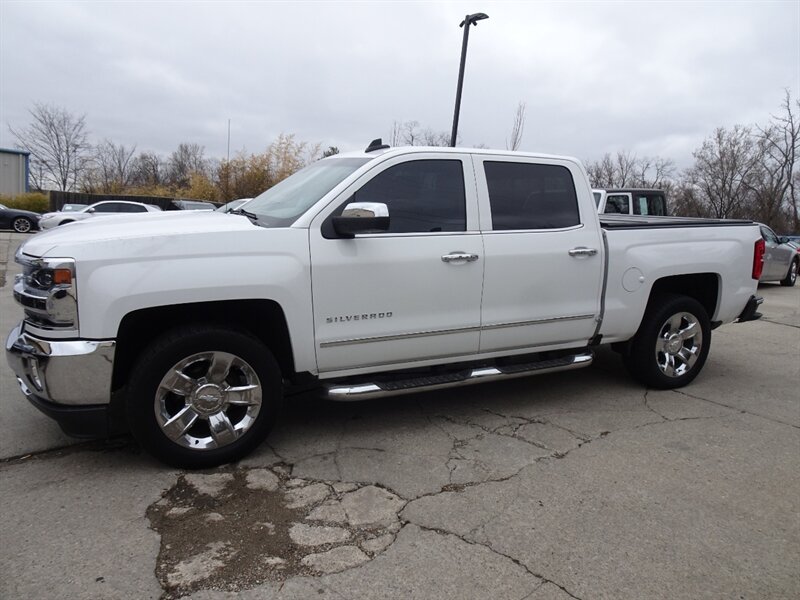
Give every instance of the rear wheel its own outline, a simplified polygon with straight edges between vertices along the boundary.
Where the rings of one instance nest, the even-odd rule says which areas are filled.
[[[243,332],[217,328],[184,327],[172,331],[153,342],[144,352],[132,371],[126,405],[128,421],[135,437],[146,450],[165,463],[180,468],[206,468],[240,459],[250,452],[265,438],[274,422],[282,399],[282,382],[280,370],[270,351],[258,340]]]
[[[30,232],[33,227],[32,221],[26,217],[18,217],[13,220],[12,225],[14,231],[18,233],[26,233]]]
[[[669,294],[651,301],[639,330],[634,338],[628,355],[624,357],[625,366],[634,378],[650,387],[664,389],[681,387],[691,382],[703,368],[710,347],[711,333],[709,318],[703,306],[693,298]]]
[[[791,264],[786,276],[780,283],[782,286],[791,287],[795,285],[797,279],[798,269],[798,259],[794,259]]]

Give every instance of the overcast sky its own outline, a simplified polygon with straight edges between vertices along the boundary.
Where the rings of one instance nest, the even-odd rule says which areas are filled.
[[[225,158],[228,123],[231,119],[231,150],[262,151],[280,132],[293,133],[300,139],[346,150],[363,149],[372,138],[389,136],[393,121],[417,120],[422,126],[450,132],[462,36],[458,25],[466,13],[485,12],[491,17],[471,29],[459,132],[464,146],[505,147],[518,102],[527,103],[527,119],[521,149],[593,159],[622,148],[642,155],[670,157],[681,167],[691,163],[691,153],[715,127],[764,122],[779,109],[786,88],[800,98],[800,2],[421,2],[19,2],[0,0],[0,148],[16,146],[7,126],[25,126],[33,102],[50,103],[85,116],[92,136],[168,155],[182,141],[202,144],[208,156]]]

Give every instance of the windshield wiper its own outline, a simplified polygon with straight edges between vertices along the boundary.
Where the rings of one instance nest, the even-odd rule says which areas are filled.
[[[256,214],[247,211],[241,208],[237,208],[230,212],[233,214],[242,215],[247,217],[256,224],[258,224],[259,218]]]

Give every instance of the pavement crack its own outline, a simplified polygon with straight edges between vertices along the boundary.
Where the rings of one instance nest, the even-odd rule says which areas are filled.
[[[530,592],[532,593],[546,583],[549,583],[555,586],[575,600],[582,600],[580,597],[572,593],[564,586],[534,571],[520,560],[495,548],[489,543],[483,543],[473,539],[442,529],[428,527],[421,525],[415,525],[422,530],[427,531],[441,535],[448,535],[454,537],[467,544],[484,548],[497,555],[511,562],[524,570],[524,571],[537,580],[535,588]]]
[[[84,451],[105,452],[133,448],[134,446],[130,437],[123,435],[101,440],[97,440],[79,441],[75,443],[37,451],[29,452],[0,459],[0,466],[17,464],[34,459],[38,460],[61,457],[72,453]]]
[[[643,396],[644,402],[644,406],[651,412],[655,414],[665,421],[670,421],[673,419],[670,419],[658,411],[649,404],[649,400],[648,395],[651,389],[646,389]]]
[[[741,414],[748,414],[748,415],[764,419],[774,423],[785,425],[796,429],[800,429],[800,426],[768,416],[743,409],[739,407],[730,405],[717,401],[691,394],[684,391],[675,389],[673,392],[693,399],[707,402],[737,411]]]
[[[774,324],[782,326],[790,327],[791,328],[800,329],[800,325],[796,325],[773,320],[762,317],[760,320]]]

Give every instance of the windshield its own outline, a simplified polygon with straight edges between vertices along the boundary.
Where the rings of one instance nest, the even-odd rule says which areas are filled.
[[[268,227],[285,227],[290,225],[339,183],[372,158],[332,158],[318,161],[304,168],[270,188],[260,195],[248,202],[244,210],[257,216],[259,224]]]

